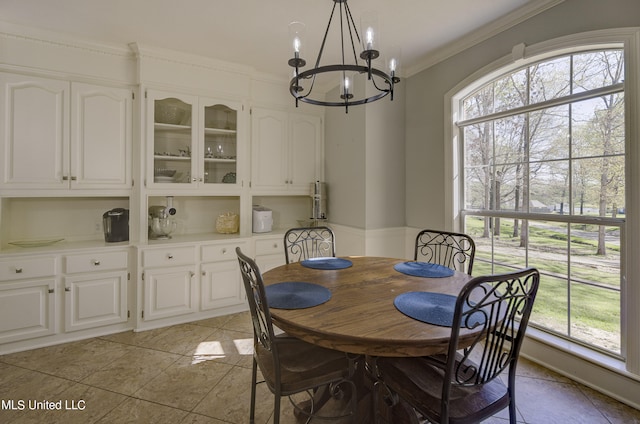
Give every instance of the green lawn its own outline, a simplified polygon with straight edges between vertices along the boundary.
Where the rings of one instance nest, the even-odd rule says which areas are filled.
[[[531,223],[529,227],[529,249],[520,248],[520,238],[513,238],[513,219],[500,219],[500,236],[494,239],[493,270],[491,266],[491,240],[483,237],[483,219],[471,217],[466,220],[466,232],[472,236],[477,245],[476,258],[474,264],[474,275],[504,272],[529,265],[538,268],[541,273],[541,284],[531,320],[532,324],[537,324],[564,335],[570,335],[585,342],[616,352],[620,352],[619,338],[620,330],[620,272],[617,267],[619,263],[619,244],[607,243],[607,256],[596,256],[597,240],[571,235],[571,266],[566,261],[567,243],[566,231],[555,229],[550,225]],[[595,233],[598,229],[579,226],[579,230]],[[571,270],[571,285],[567,276]],[[569,330],[569,316],[572,323]]]

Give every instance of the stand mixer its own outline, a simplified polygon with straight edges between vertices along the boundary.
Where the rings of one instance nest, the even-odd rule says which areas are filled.
[[[169,196],[167,198],[167,205],[158,205],[150,206],[149,209],[148,226],[149,224],[148,235],[149,239],[156,240],[162,240],[171,238],[170,234],[176,229],[176,221],[170,217],[176,214],[176,210],[173,206],[173,197]]]

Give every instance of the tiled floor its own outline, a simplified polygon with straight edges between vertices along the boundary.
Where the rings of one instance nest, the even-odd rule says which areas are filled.
[[[82,423],[222,424],[226,423],[247,424],[251,370],[251,330],[249,315],[244,313],[138,333],[129,332],[13,354],[0,356],[0,423]],[[640,423],[640,412],[522,359],[519,366],[517,387],[519,422],[547,424],[552,423]],[[272,397],[262,384],[258,393],[257,424],[272,422]],[[283,424],[295,423],[288,401],[283,399]],[[503,424],[507,422],[504,412],[485,422]]]

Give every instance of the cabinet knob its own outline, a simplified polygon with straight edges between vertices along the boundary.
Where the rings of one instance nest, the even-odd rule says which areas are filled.
[[[276,248],[278,248],[278,243],[274,243],[273,247]]]
[[[172,254],[168,254],[167,257],[169,259],[173,259],[173,255]]]
[[[65,176],[62,177],[63,182],[64,181],[68,181],[69,179],[69,177],[65,175]]]
[[[65,287],[65,292],[71,292],[71,288],[69,287]]]
[[[77,177],[75,176],[71,176],[71,180],[74,181],[78,180],[77,179]]]
[[[196,274],[192,271],[189,272],[190,277],[192,277]]]
[[[16,268],[15,271],[16,274],[19,274],[23,272],[23,269],[21,268]]]
[[[93,264],[94,266],[98,266],[102,263],[98,260],[93,260]]]
[[[222,249],[222,254],[226,254],[227,253],[227,249],[225,248]]]

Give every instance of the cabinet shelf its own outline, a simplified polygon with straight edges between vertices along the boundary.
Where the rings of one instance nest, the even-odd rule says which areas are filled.
[[[236,163],[237,161],[236,159],[224,158],[205,158],[204,161],[208,163]]]
[[[158,160],[177,161],[190,161],[192,157],[186,156],[181,156],[161,155],[154,155],[154,159]]]
[[[170,124],[158,123],[154,123],[154,128],[159,131],[174,132],[183,132],[186,130],[191,130],[191,126],[185,125]]]
[[[158,160],[173,161],[187,161],[191,160],[191,157],[178,156],[158,155],[154,155],[154,159]],[[210,163],[236,163],[238,159],[224,158],[205,158],[203,162]]]
[[[205,128],[204,131],[205,131],[205,135],[233,135],[237,134],[237,130],[226,129],[212,128]]]

